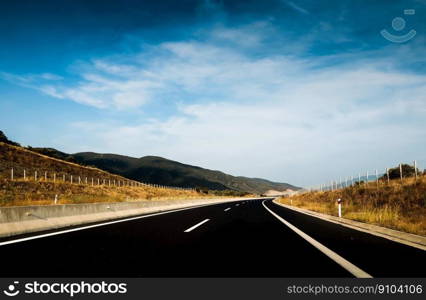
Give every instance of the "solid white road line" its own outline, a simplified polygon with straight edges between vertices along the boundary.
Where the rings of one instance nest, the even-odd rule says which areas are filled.
[[[312,245],[341,266],[348,271],[353,275],[358,278],[372,278],[372,276],[359,268],[330,249],[320,243],[296,227],[290,223],[285,220],[266,206],[264,202],[266,201],[265,199],[262,203],[266,210],[268,211],[279,220],[304,239]]]
[[[184,231],[184,232],[188,233],[186,232],[190,232],[196,228],[209,221],[211,219],[206,219],[189,228]]]
[[[199,208],[206,206],[224,204],[222,203],[214,203],[212,204],[204,204],[196,206],[178,209],[165,211],[151,214],[134,217],[112,221],[107,222],[98,224],[91,225],[65,230],[58,231],[50,233],[33,236],[2,242],[0,242],[0,246],[22,242],[36,239],[68,233],[82,230],[94,228],[114,224],[129,221],[150,217],[165,214],[181,211],[192,209]]]
[[[231,209],[232,208],[227,208],[223,211],[227,211]]]

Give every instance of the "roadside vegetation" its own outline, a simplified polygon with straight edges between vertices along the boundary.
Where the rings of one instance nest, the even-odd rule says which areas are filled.
[[[121,176],[92,167],[82,166],[78,164],[51,157],[23,148],[16,144],[0,142],[0,206],[44,205],[78,203],[109,202],[164,200],[247,196],[246,193],[231,191],[215,191],[204,189],[183,189],[147,184],[141,184]]]
[[[193,190],[178,190],[145,186],[140,187],[126,186],[111,186],[105,185],[93,186],[81,184],[75,184],[59,182],[31,181],[25,181],[21,179],[12,181],[8,179],[0,179],[0,206],[44,205],[59,204],[72,204],[83,203],[106,202],[141,201],[142,200],[171,200],[214,197],[209,194],[201,194]]]
[[[309,192],[279,199],[281,203],[298,207],[322,213],[337,216],[337,199],[342,199],[342,217],[354,220],[386,227],[415,234],[426,236],[426,176],[420,173],[416,180],[415,177],[404,178],[401,180],[397,171],[392,171],[388,181],[386,175],[377,182],[362,182],[349,187],[333,191],[319,191]]]

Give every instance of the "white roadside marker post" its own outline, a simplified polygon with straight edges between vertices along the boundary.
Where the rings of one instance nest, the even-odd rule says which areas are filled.
[[[342,200],[339,198],[337,199],[338,207],[338,217],[340,218],[342,217],[341,204]]]
[[[14,170],[15,169],[11,168],[11,179],[13,182],[14,178]]]

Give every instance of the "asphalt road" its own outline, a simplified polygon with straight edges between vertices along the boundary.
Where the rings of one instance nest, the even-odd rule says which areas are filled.
[[[305,215],[276,205],[270,200],[252,200],[205,206],[137,219],[9,244],[2,244],[6,239],[0,240],[1,276],[6,277],[354,277],[351,273],[313,246],[270,213],[264,205],[284,219],[348,261],[374,277],[426,277],[426,251],[417,249]]]

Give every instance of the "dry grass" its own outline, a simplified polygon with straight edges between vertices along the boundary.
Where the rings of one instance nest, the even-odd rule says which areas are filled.
[[[394,180],[389,183],[381,182],[377,188],[375,181],[366,186],[364,185],[350,187],[336,191],[316,192],[312,192],[296,195],[290,198],[280,198],[280,202],[286,204],[292,203],[292,205],[314,211],[331,215],[337,215],[337,205],[336,201],[339,197],[343,200],[342,207],[342,214],[344,218],[350,219],[373,224],[420,235],[426,236],[426,177],[422,176],[416,181],[412,178],[407,178],[403,180],[403,184],[398,180]]]
[[[214,196],[190,190],[183,190],[159,188],[144,185],[140,187],[130,186],[113,186],[113,180],[118,184],[118,180],[123,185],[123,181],[130,181],[126,178],[112,174],[96,168],[83,166],[53,158],[19,147],[10,145],[0,142],[0,206],[43,205],[54,204],[56,194],[58,198],[58,204],[72,203],[117,202],[139,200],[163,200],[213,197]],[[82,183],[88,178],[88,184],[77,184],[79,176]],[[11,168],[14,168],[14,180],[10,180]],[[33,179],[35,170],[38,174],[37,182]],[[99,178],[101,184],[104,179],[106,184],[96,185]],[[70,175],[73,175],[74,183],[70,184]],[[62,181],[62,175],[66,175],[66,182]],[[91,178],[94,178],[95,184],[91,185]],[[26,170],[26,180],[22,177]],[[47,171],[47,181],[43,176]],[[57,176],[53,182],[53,174]]]
[[[43,179],[45,171],[48,173],[48,177],[50,180],[55,172],[57,178],[61,178],[65,174],[68,181],[71,174],[76,179],[80,176],[82,180],[85,178],[98,178],[101,180],[114,180],[129,181],[129,180],[121,176],[109,173],[105,171],[92,167],[82,166],[78,164],[65,161],[40,154],[21,147],[11,145],[0,142],[0,178],[10,178],[11,169],[14,168],[14,178],[23,178],[25,169],[27,178],[34,178],[34,172],[37,171],[38,175],[38,179]]]
[[[94,186],[79,184],[44,182],[24,181],[22,180],[12,181],[5,179],[0,179],[0,206],[44,205],[54,204],[55,195],[59,196],[56,204],[81,203],[106,202],[116,202],[146,200],[161,200],[184,199],[213,197],[210,195],[201,194],[191,190],[181,190],[157,188],[148,186],[138,187],[116,187],[104,185]]]

